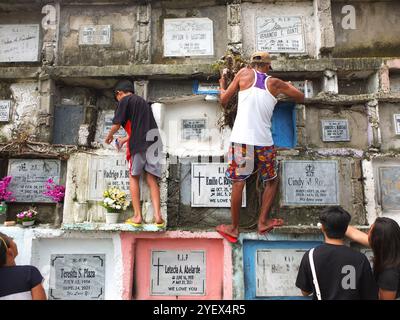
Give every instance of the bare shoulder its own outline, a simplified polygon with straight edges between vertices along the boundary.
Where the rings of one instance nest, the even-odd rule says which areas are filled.
[[[271,86],[276,87],[278,87],[285,83],[284,81],[278,78],[272,77],[271,76],[268,80],[268,82]]]
[[[253,74],[252,69],[248,67],[243,67],[245,68],[240,69],[237,74],[238,77],[243,76],[247,76],[251,74],[251,75]]]

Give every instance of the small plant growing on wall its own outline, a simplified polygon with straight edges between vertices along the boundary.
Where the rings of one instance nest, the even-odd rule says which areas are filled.
[[[54,201],[58,203],[59,203],[63,202],[65,195],[65,187],[61,185],[57,185],[54,181],[54,180],[50,178],[46,181],[45,186],[46,190],[43,194],[48,197],[49,197]]]

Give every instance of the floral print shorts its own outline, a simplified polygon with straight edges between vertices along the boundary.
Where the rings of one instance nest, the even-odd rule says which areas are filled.
[[[255,146],[243,144],[232,143],[229,149],[228,156],[228,161],[229,165],[226,171],[226,177],[234,181],[237,180],[245,180],[254,173],[259,171],[262,181],[265,182],[273,179],[277,177],[278,165],[276,158],[276,150],[275,146]]]

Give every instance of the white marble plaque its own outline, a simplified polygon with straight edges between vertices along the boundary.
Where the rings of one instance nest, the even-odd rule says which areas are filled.
[[[4,24],[0,26],[0,62],[34,62],[38,61],[39,53],[39,24],[14,24],[10,25]]]
[[[331,120],[321,120],[322,136],[322,140],[325,142],[348,141],[350,141],[349,127],[347,119],[333,119]]]
[[[182,140],[186,141],[191,140],[198,140],[200,141],[205,139],[206,137],[206,119],[182,119],[181,122],[182,136]]]
[[[302,17],[300,16],[273,16],[269,17],[256,17],[256,45],[257,51],[266,51],[272,53],[305,53],[304,31]]]
[[[197,56],[210,56],[214,55],[213,34],[213,22],[208,18],[184,18],[180,19],[164,19],[164,57]]]
[[[193,207],[231,207],[231,200],[232,182],[224,175],[229,164],[225,163],[192,163],[191,176],[191,192],[192,196],[191,205]],[[242,207],[246,207],[246,186],[244,187],[242,198]]]
[[[90,25],[88,26],[81,26],[79,34],[79,45],[111,45],[111,25]]]
[[[46,191],[45,186],[46,181],[51,177],[58,185],[60,178],[60,172],[61,164],[60,160],[44,159],[9,159],[8,175],[13,177],[9,186],[9,191],[13,192],[13,197],[15,197],[17,202],[54,202],[51,198],[43,195],[43,192]]]
[[[50,268],[49,300],[104,300],[105,292],[105,254],[51,254]]]
[[[300,290],[295,285],[296,279],[301,261],[304,254],[307,250],[293,249],[272,249],[268,250],[256,250],[256,297],[288,296],[300,296],[301,294]]]
[[[104,191],[109,187],[117,187],[126,192],[130,199],[129,182],[129,165],[124,152],[119,154],[107,156],[92,156],[89,169],[89,200],[94,200],[98,201],[102,200]]]
[[[339,189],[338,166],[337,161],[332,160],[322,161],[312,161],[282,160],[282,179],[283,205],[303,206],[324,205],[339,205]]]
[[[400,166],[392,166],[382,167],[384,166],[378,168],[379,176],[379,187],[378,187],[380,198],[380,203],[384,212],[392,211],[396,211],[400,210]]]
[[[10,118],[11,100],[0,100],[0,122],[7,122],[11,119]]]
[[[400,114],[394,114],[394,119],[395,133],[396,135],[400,135]]]
[[[202,250],[191,251],[179,250],[160,250],[158,251],[154,250],[151,254],[151,278],[150,289],[151,295],[176,296],[204,296],[206,293],[206,251]]]

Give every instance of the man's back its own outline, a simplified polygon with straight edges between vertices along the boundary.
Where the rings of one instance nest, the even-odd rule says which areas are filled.
[[[317,278],[321,293],[322,300],[372,300],[378,298],[377,287],[371,269],[369,262],[366,256],[344,245],[323,244],[315,248],[313,255]],[[296,286],[306,292],[313,292],[315,297],[315,289],[313,285],[313,279],[309,259],[309,251],[303,257],[296,282]]]

